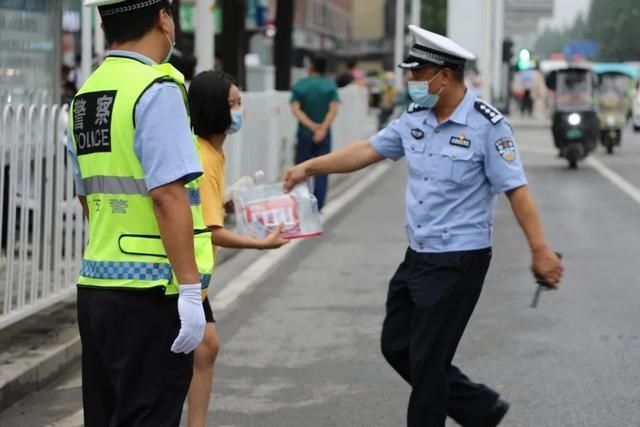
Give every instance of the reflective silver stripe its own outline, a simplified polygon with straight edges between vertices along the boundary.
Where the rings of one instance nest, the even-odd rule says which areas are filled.
[[[83,179],[84,187],[87,195],[99,193],[102,194],[125,194],[148,195],[148,192],[144,180],[124,177],[102,176],[96,176]]]

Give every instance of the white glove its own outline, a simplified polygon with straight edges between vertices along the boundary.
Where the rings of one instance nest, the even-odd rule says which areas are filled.
[[[193,351],[203,339],[206,322],[202,303],[201,288],[201,283],[196,284],[180,285],[179,287],[178,310],[181,323],[180,331],[171,348],[174,353],[183,353],[187,354]]]

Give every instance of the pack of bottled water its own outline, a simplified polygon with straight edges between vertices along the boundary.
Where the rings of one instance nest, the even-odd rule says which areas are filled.
[[[289,239],[316,237],[322,234],[323,230],[316,198],[310,191],[307,184],[298,185],[289,193],[284,193],[282,183],[263,183],[259,173],[256,173],[256,179],[244,178],[239,181],[230,188],[230,194],[233,201],[239,233],[258,239],[263,239],[272,231],[282,225],[282,237]]]

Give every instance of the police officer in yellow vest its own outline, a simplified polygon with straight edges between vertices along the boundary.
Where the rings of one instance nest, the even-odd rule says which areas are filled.
[[[189,121],[182,75],[166,62],[174,48],[175,30],[169,0],[85,0],[85,6],[98,6],[110,51],[101,66],[91,75],[75,97],[70,110],[70,140],[68,145],[77,191],[89,224],[89,238],[78,282],[78,319],[83,348],[82,366],[85,426],[178,426],[192,375],[192,352],[202,339],[205,323],[201,290],[208,285],[213,266],[210,231],[204,225],[197,182],[202,172]]]

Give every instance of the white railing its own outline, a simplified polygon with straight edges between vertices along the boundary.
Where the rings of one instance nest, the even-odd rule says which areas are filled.
[[[71,169],[67,161],[65,143],[67,135],[68,113],[67,106],[59,107],[6,105],[0,108],[0,172],[0,221],[2,225],[2,250],[0,254],[0,329],[68,297],[73,292],[87,234],[80,204],[75,199]],[[276,181],[284,169],[293,163],[297,122],[290,112],[289,101],[290,94],[286,92],[255,92],[242,95],[246,116],[243,130],[229,139],[225,146],[228,161],[227,170],[227,182],[232,183],[241,176],[263,169],[269,181]],[[341,108],[332,130],[334,150],[356,139],[368,136],[367,94],[361,87],[349,87],[341,91]]]
[[[0,327],[10,324],[61,299],[69,293],[75,279],[82,254],[85,233],[81,207],[74,199],[73,180],[69,170],[64,144],[68,116],[66,107],[29,107],[8,105],[0,111],[0,187],[3,196],[0,202],[0,217],[2,225],[2,250],[0,258]]]

